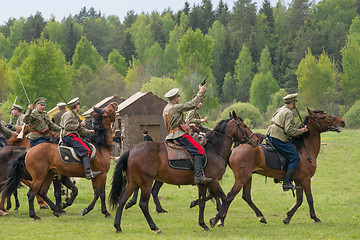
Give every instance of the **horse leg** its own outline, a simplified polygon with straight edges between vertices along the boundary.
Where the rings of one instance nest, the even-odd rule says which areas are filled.
[[[98,176],[94,179],[92,179],[93,190],[94,192],[94,197],[92,201],[88,206],[88,207],[83,209],[81,215],[82,216],[83,216],[90,212],[94,207],[96,202],[100,195],[99,194],[98,189],[95,185],[97,181],[96,180],[100,175]]]
[[[204,217],[205,203],[207,202],[205,202],[207,187],[203,185],[198,185],[198,193],[199,199],[198,197],[199,203],[199,217],[198,221],[199,225],[204,229],[202,230],[208,231],[209,229],[206,225],[204,221]]]
[[[7,197],[6,202],[6,206],[7,204],[6,209],[7,210],[11,209],[11,201],[10,197],[11,196]]]
[[[53,211],[53,215],[54,215],[57,217],[61,216],[60,215],[60,206],[56,205],[48,198],[47,193],[48,190],[54,178],[54,174],[50,172],[49,172],[42,184],[38,192],[39,196],[41,196],[43,199],[50,207]]]
[[[161,230],[158,229],[153,220],[150,214],[148,209],[148,205],[150,197],[151,188],[152,184],[151,185],[149,184],[150,185],[145,185],[141,186],[141,196],[140,200],[139,205],[146,219],[151,230],[155,231],[156,234],[162,233]]]
[[[163,184],[163,182],[157,181],[155,181],[153,186],[151,192],[154,202],[156,206],[156,211],[159,213],[167,213],[167,211],[163,209],[160,203],[158,196],[159,191]]]
[[[312,194],[311,189],[311,179],[301,186],[305,189],[304,190],[307,200],[309,207],[310,215],[311,219],[312,219],[316,222],[321,222],[321,220],[316,216],[314,207]]]
[[[63,209],[62,211],[61,205],[62,201],[61,200],[61,183],[58,176],[55,176],[52,182],[53,184],[54,196],[56,201],[56,205],[59,210],[60,214],[66,214],[66,213]]]
[[[45,202],[40,196],[36,194],[37,203],[40,207],[40,209],[49,209],[49,208]],[[30,188],[32,183],[31,182],[31,181],[24,179],[20,180],[27,186]]]
[[[75,185],[74,182],[71,181],[69,177],[65,176],[61,176],[61,182],[67,189],[71,189],[71,191],[70,198],[64,203],[65,204],[61,203],[61,209],[65,209],[67,207],[72,205],[74,201],[74,200],[78,194],[78,189]]]
[[[242,197],[245,202],[252,208],[258,218],[260,223],[267,223],[265,218],[262,213],[256,206],[253,202],[251,196],[251,192],[252,176],[247,183],[243,186],[243,193]]]
[[[303,190],[302,188],[298,188],[297,190],[296,188],[296,202],[294,206],[287,212],[287,216],[283,221],[284,224],[289,224],[290,220],[297,210],[301,205],[303,201]],[[296,183],[295,181],[296,185],[298,185],[297,182]],[[300,185],[303,186],[304,186],[304,184]]]
[[[18,198],[18,194],[17,190],[13,193],[15,200],[15,209],[13,210],[18,210],[20,206],[19,199]]]
[[[125,209],[127,209],[131,207],[136,204],[137,200],[138,193],[139,191],[139,187],[138,187],[134,190],[132,199],[128,202],[127,203],[125,206]]]
[[[105,176],[98,179],[99,185],[98,191],[100,196],[101,204],[101,211],[105,216],[105,218],[111,218],[112,216],[107,210],[106,206],[105,195],[106,179],[106,175],[103,175]]]
[[[127,200],[138,186],[133,182],[129,182],[120,198],[119,199],[119,203],[118,208],[116,212],[116,216],[114,222],[114,227],[116,228],[116,232],[118,233],[122,231],[121,228],[121,221],[123,209]]]

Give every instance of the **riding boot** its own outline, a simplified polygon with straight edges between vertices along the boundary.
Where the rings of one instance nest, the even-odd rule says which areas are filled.
[[[295,189],[295,187],[292,183],[293,178],[296,171],[296,169],[294,169],[288,168],[286,171],[283,181],[283,191],[287,191],[291,189]]]
[[[201,155],[195,155],[194,158],[194,183],[197,184],[205,184],[211,181],[213,179],[209,178],[206,178],[203,174],[202,170],[203,160],[203,156]]]
[[[90,167],[90,157],[87,155],[85,155],[82,159],[82,163],[84,170],[85,174],[85,178],[89,180],[90,179],[94,178],[101,173],[101,171],[93,172]]]

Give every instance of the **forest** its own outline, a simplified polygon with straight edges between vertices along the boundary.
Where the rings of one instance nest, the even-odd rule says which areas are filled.
[[[290,93],[298,92],[300,114],[304,116],[307,108],[318,109],[343,117],[350,128],[360,128],[360,0],[323,0],[317,3],[307,0],[294,0],[287,6],[280,0],[273,6],[266,0],[259,6],[251,0],[237,0],[231,9],[221,0],[215,7],[210,0],[204,0],[199,4],[190,5],[187,1],[181,10],[174,12],[169,8],[163,12],[139,13],[129,10],[123,21],[116,15],[107,15],[93,8],[82,8],[77,15],[69,15],[58,22],[54,17],[45,20],[40,12],[25,18],[11,18],[0,26],[0,111],[4,116],[4,120],[9,119],[10,109],[17,95],[17,103],[24,107],[41,95],[48,99],[47,111],[61,101],[58,90],[68,99],[79,97],[81,101],[81,111],[85,111],[106,97],[116,95],[126,98],[139,91],[150,91],[162,98],[168,90],[178,86],[181,90],[181,102],[188,101],[198,90],[198,84],[208,76],[206,98],[201,112],[213,121],[226,118],[230,109],[235,109],[251,127],[266,127],[274,111],[283,104],[282,97]],[[25,96],[19,77],[24,84],[29,100]]]

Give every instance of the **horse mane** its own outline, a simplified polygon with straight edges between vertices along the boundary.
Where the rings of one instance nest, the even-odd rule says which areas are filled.
[[[295,145],[297,150],[300,151],[304,147],[305,143],[304,144],[304,139],[308,138],[310,135],[310,128],[309,130],[298,137],[297,138],[293,137],[291,138],[291,142]],[[308,125],[309,121],[310,115],[306,115],[304,119],[304,125]],[[322,113],[325,111],[321,110],[315,110],[312,112],[317,113]],[[301,127],[302,126],[298,127],[301,128]]]
[[[103,116],[102,118],[103,111],[100,109],[95,107],[93,108],[96,113],[97,113],[94,119],[93,127],[95,131],[93,135],[91,136],[90,141],[94,143],[99,151],[101,152],[101,147],[105,147],[106,148],[111,149],[111,146],[107,143],[108,137],[107,133],[108,129],[105,128],[102,122]]]
[[[225,129],[227,125],[227,123],[232,119],[225,119],[227,120],[222,120],[217,124],[213,130],[206,134],[207,141],[216,149],[222,145],[223,138],[222,140],[223,135],[220,135],[222,134],[225,134]],[[220,134],[218,133],[222,133]]]

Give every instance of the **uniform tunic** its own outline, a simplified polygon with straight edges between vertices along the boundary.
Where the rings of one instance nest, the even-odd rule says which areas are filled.
[[[16,124],[18,126],[22,126],[24,122],[23,120],[25,116],[25,115],[26,114],[20,113],[17,119]]]
[[[32,140],[42,137],[45,138],[49,138],[49,131],[47,130],[58,132],[62,129],[57,125],[53,123],[50,119],[49,115],[45,111],[41,113],[35,109],[35,110],[32,111],[28,110],[25,115],[23,121],[28,124],[30,128],[30,133],[26,137]]]
[[[62,116],[66,111],[67,110],[59,110],[59,111],[53,114],[51,118],[51,121],[58,125],[60,125],[61,118]]]
[[[81,126],[79,121],[72,111],[67,111],[67,112],[63,114],[61,118],[60,125],[64,130],[64,136],[63,141],[68,145],[74,148],[74,150],[76,153],[80,158],[88,154],[89,156],[91,153],[90,148],[87,142],[82,140],[80,137],[88,137],[92,135],[93,133],[89,130]]]
[[[1,119],[0,128],[0,133],[1,133],[5,135],[6,137],[10,138],[14,132],[13,132],[6,127],[6,123],[2,120]],[[1,137],[1,134],[0,135]]]
[[[269,137],[270,140],[276,148],[278,150],[289,160],[288,168],[297,169],[298,164],[300,160],[299,155],[293,144],[289,141],[290,137],[295,137],[303,134],[303,130],[295,128],[294,118],[294,114],[289,106],[285,104],[285,105],[276,111],[271,120],[271,124],[268,128],[266,133]]]
[[[189,152],[190,154],[195,155],[201,155],[205,153],[203,147],[194,139],[188,134],[180,128],[180,124],[184,123],[184,116],[183,111],[184,112],[194,109],[200,102],[204,96],[204,92],[199,91],[195,97],[190,101],[183,104],[176,104],[170,101],[164,109],[163,112],[163,118],[169,132],[165,139],[168,140],[175,139],[181,143]]]
[[[205,133],[210,131],[210,129],[201,125],[202,123],[202,119],[199,112],[199,108],[197,106],[196,108],[188,112],[186,116],[186,123],[189,124],[195,124],[199,127],[201,132],[205,132]]]

